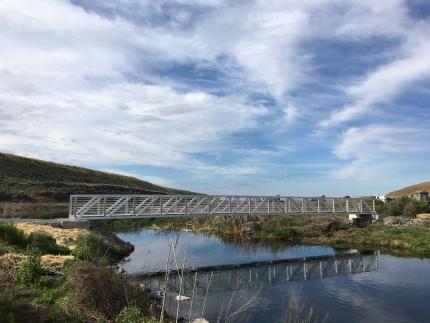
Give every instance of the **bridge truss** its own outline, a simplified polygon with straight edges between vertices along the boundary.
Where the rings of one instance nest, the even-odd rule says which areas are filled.
[[[270,196],[186,195],[70,195],[69,219],[83,219],[144,218],[204,216],[265,215],[334,214],[357,213],[370,213],[375,214],[375,203],[374,199],[346,198],[304,197]]]

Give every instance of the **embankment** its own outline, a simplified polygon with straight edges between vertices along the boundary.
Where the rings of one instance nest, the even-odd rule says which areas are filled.
[[[46,225],[22,223],[16,225],[0,223],[0,317],[2,322],[149,322],[157,322],[160,315],[160,308],[154,300],[149,297],[148,291],[129,281],[112,266],[133,251],[132,245],[103,230],[90,230],[81,228],[63,229]]]

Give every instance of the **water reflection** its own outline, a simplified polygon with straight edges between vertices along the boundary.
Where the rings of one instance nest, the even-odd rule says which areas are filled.
[[[184,259],[185,250],[189,248],[189,254],[187,258],[187,267],[196,267],[246,263],[258,261],[270,261],[278,259],[294,258],[336,254],[338,251],[330,247],[322,246],[313,246],[291,245],[284,242],[278,242],[274,245],[270,244],[253,243],[249,241],[239,241],[226,243],[223,239],[210,235],[202,233],[181,232],[178,245],[176,252],[176,258],[181,260]],[[135,247],[135,251],[119,266],[131,274],[145,272],[152,272],[164,270],[167,262],[169,247],[172,237],[176,239],[176,234],[165,232],[158,232],[151,230],[143,230],[131,232],[117,232],[118,236],[124,240],[131,242]]]
[[[308,258],[288,259],[268,262],[264,262],[245,264],[238,267],[229,265],[199,268],[188,270],[182,276],[180,271],[173,272],[169,274],[168,283],[168,291],[178,294],[186,295],[197,294],[203,294],[210,290],[210,292],[221,292],[260,287],[275,284],[283,284],[288,282],[326,278],[337,275],[354,274],[378,270],[378,256],[375,251],[374,253],[365,255],[359,254],[348,254],[333,256],[321,256]],[[145,282],[152,290],[163,290],[164,286],[165,272],[158,272],[156,275],[145,273],[134,275],[138,279]]]
[[[312,308],[315,314],[321,318],[328,314],[328,322],[428,322],[428,300],[430,296],[430,259],[402,258],[380,253],[376,260],[377,269],[370,267],[372,254],[363,255],[366,270],[362,270],[363,260],[345,262],[337,275],[333,275],[334,269],[333,264],[322,264],[323,275],[322,279],[319,262],[308,268],[305,281],[303,263],[290,266],[298,272],[291,274],[291,269],[276,268],[276,277],[272,264],[259,267],[257,273],[247,277],[250,269],[240,268],[234,273],[230,272],[232,284],[227,283],[228,270],[220,270],[219,279],[216,274],[204,273],[198,276],[199,284],[191,307],[191,299],[178,302],[175,299],[178,283],[171,280],[172,292],[168,294],[166,309],[174,315],[179,308],[179,316],[195,318],[203,316],[211,322],[223,321],[238,322],[284,322],[291,302],[302,299],[308,308]],[[290,246],[286,244],[279,244],[274,248],[260,244],[247,243],[232,241],[228,243],[214,236],[190,233],[181,233],[178,249],[178,259],[182,260],[184,251],[188,246],[191,252],[187,262],[187,267],[238,264],[327,255],[339,257],[339,251],[329,247]],[[156,233],[148,229],[130,233],[122,232],[120,237],[136,245],[136,250],[122,267],[130,274],[151,271],[164,270],[172,233]],[[185,295],[190,296],[190,286],[193,281],[195,273],[190,273],[186,283]],[[205,283],[209,278],[213,280],[205,293]],[[347,273],[350,267],[353,274]],[[159,287],[154,285],[154,291]]]

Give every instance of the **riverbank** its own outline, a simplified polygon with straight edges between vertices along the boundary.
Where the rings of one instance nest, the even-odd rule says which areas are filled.
[[[125,228],[130,229],[142,227],[165,231],[181,231],[204,232],[212,233],[229,242],[238,242],[249,241],[273,244],[279,242],[295,244],[318,245],[328,245],[333,247],[363,249],[377,249],[401,256],[409,256],[430,258],[430,222],[424,221],[418,225],[400,227],[384,225],[382,222],[373,224],[363,228],[351,226],[346,216],[247,216],[243,217],[214,217],[159,219],[124,221],[99,222],[94,225],[118,229]]]
[[[134,249],[132,245],[103,230],[73,229],[64,229],[38,224],[0,224],[0,316],[3,322],[114,322],[157,322],[160,315],[160,308],[155,300],[150,297],[147,290],[127,280],[113,265],[131,253]]]

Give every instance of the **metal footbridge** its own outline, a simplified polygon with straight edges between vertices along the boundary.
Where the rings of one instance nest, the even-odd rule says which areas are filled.
[[[69,219],[88,219],[92,220],[105,219],[165,218],[178,217],[210,216],[271,215],[302,215],[364,213],[375,214],[375,200],[370,198],[346,198],[267,196],[186,195],[96,195],[79,194],[70,196]]]

